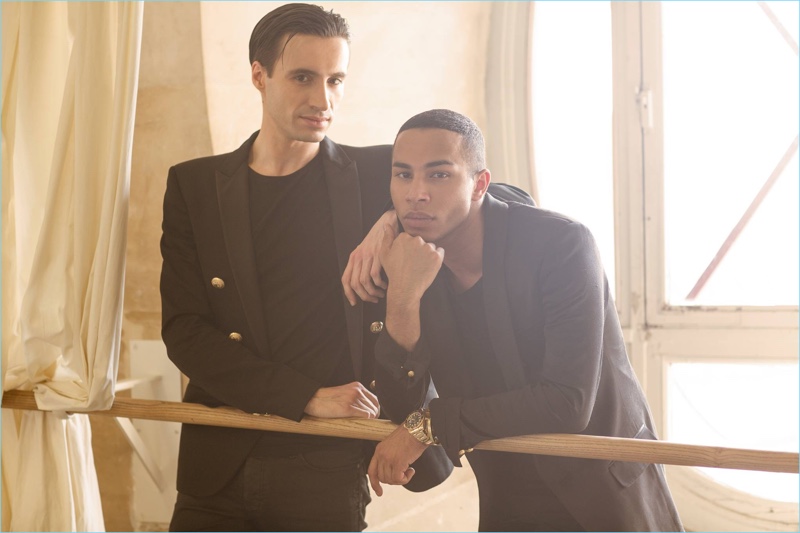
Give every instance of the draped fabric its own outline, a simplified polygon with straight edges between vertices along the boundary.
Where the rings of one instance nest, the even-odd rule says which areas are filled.
[[[20,3],[2,2],[2,390],[33,390],[39,408],[50,412],[2,412],[2,528],[6,531],[102,531],[104,527],[93,457],[88,416],[69,412],[109,409],[113,401],[120,346],[130,164],[139,61],[143,4],[139,2]]]

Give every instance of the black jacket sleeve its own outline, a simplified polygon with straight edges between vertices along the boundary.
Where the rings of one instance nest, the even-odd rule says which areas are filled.
[[[301,420],[306,405],[320,385],[287,365],[273,362],[257,354],[247,342],[237,342],[227,337],[231,331],[223,321],[238,322],[236,331],[246,331],[245,317],[234,315],[243,313],[237,306],[231,306],[230,316],[222,316],[213,310],[210,293],[210,275],[204,276],[198,251],[198,242],[202,236],[196,235],[192,217],[177,172],[173,166],[169,174],[164,202],[163,232],[161,242],[163,262],[160,285],[162,300],[162,335],[169,357],[190,380],[186,400],[215,405],[229,405],[248,412],[276,414],[294,420]]]

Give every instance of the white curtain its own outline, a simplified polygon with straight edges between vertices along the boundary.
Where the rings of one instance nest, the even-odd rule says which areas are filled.
[[[111,407],[118,364],[121,329],[130,164],[141,36],[142,2],[2,3],[2,390],[33,389],[39,408],[53,412],[2,412],[2,529],[6,531],[103,531],[104,524],[92,453],[89,417],[65,412],[101,410]]]

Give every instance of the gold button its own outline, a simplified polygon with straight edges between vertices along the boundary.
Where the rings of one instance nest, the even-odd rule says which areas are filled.
[[[240,333],[236,332],[233,332],[229,334],[229,339],[239,342],[242,340],[242,337]]]
[[[414,371],[413,370],[409,370],[407,374],[407,375],[409,378],[413,378],[415,375]]]
[[[369,385],[369,388],[374,391],[376,388],[376,381],[374,380],[372,380]]]
[[[218,277],[214,277],[211,281],[211,285],[216,289],[220,289],[224,288],[225,284],[223,280],[222,279]]]
[[[374,321],[370,326],[370,331],[373,333],[380,333],[383,329],[384,325],[383,322],[379,321]]]

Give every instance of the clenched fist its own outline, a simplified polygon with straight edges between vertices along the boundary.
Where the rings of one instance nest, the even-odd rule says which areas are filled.
[[[406,233],[400,233],[392,242],[392,236],[387,233],[384,237],[384,241],[381,252],[381,262],[389,280],[389,290],[396,301],[405,302],[415,302],[420,300],[425,291],[429,288],[442,266],[444,257],[444,249],[433,244],[425,242],[421,237],[414,237]]]

